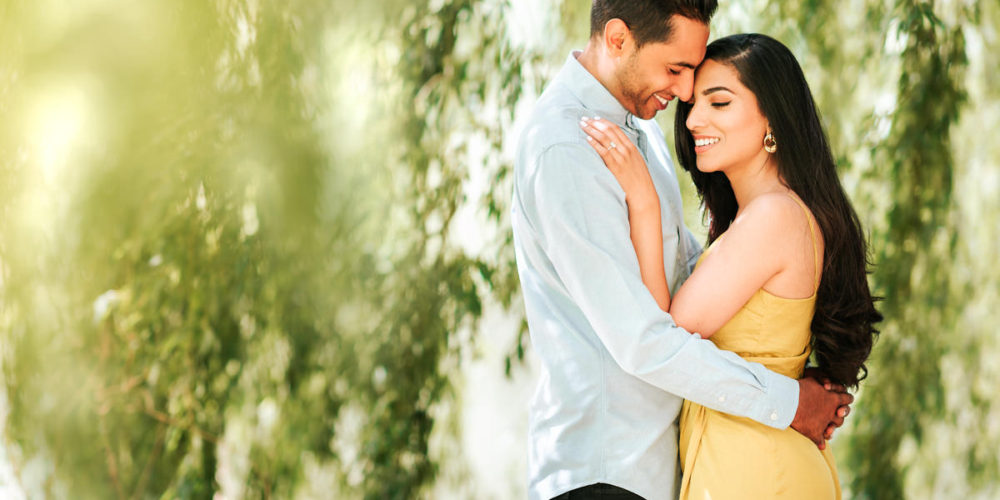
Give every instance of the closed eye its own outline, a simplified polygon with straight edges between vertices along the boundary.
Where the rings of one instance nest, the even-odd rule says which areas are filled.
[[[672,69],[669,69],[670,74],[675,75],[680,75],[681,71],[674,69],[670,68]]]
[[[712,103],[711,106],[717,108],[722,108],[727,106],[732,102],[730,101],[728,102],[720,102]]]

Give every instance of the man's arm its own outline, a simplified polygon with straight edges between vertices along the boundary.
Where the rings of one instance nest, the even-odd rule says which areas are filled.
[[[615,361],[624,371],[666,391],[726,413],[748,417],[774,428],[786,428],[795,418],[800,389],[798,382],[768,370],[761,365],[747,362],[735,354],[717,349],[714,344],[676,326],[670,316],[659,308],[643,284],[629,233],[624,195],[615,179],[594,151],[585,144],[567,143],[551,147],[539,156],[536,164],[527,166],[519,188],[529,224],[534,228],[562,283]]]

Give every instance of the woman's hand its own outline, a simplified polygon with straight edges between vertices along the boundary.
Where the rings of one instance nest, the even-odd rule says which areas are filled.
[[[669,311],[671,299],[664,268],[663,239],[659,199],[645,162],[641,154],[620,128],[607,120],[583,118],[580,125],[588,135],[588,142],[598,153],[625,192],[631,241],[635,248],[642,280],[662,310]]]
[[[618,126],[604,119],[583,117],[579,125],[587,134],[588,143],[597,151],[626,194],[626,201],[631,211],[642,211],[652,209],[659,210],[659,201],[646,164],[641,154]]]

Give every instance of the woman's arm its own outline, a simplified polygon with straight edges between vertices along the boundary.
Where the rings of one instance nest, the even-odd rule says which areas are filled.
[[[755,293],[788,269],[795,256],[805,249],[811,258],[811,243],[808,222],[798,204],[786,194],[773,193],[759,196],[750,202],[721,238],[717,240],[696,270],[675,294],[670,313],[679,326],[708,338],[731,319]],[[799,277],[797,272],[796,277],[809,282],[804,284],[811,290],[813,275]]]
[[[641,278],[661,309],[669,311],[671,298],[666,278],[663,259],[663,240],[659,199],[645,163],[640,153],[617,126],[604,120],[585,120],[580,125],[588,135],[588,141],[602,158],[625,192],[630,228],[630,235],[638,260]]]
[[[617,126],[604,120],[587,120],[580,125],[588,135],[588,141],[602,158],[625,192],[629,211],[630,235],[638,257],[642,280],[662,309],[669,312],[678,326],[708,338],[732,318],[755,293],[787,268],[796,251],[804,248],[812,251],[808,222],[798,204],[786,194],[775,193],[758,196],[747,205],[723,236],[717,240],[698,268],[671,298],[668,288],[662,257],[662,228],[660,221],[659,201],[644,161],[634,146]],[[812,283],[812,273],[805,277]],[[612,140],[616,147],[609,148]]]

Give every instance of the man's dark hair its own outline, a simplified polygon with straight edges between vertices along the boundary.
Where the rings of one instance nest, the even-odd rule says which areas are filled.
[[[593,0],[591,12],[591,37],[602,34],[605,26],[612,19],[621,19],[630,30],[638,48],[648,43],[669,41],[672,31],[671,17],[678,15],[708,25],[717,7],[717,0]]]

